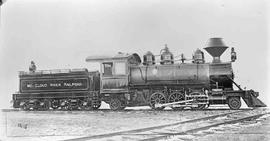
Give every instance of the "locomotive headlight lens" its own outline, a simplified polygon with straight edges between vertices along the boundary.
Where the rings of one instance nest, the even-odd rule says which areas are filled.
[[[260,96],[259,95],[259,92],[255,92],[252,94],[256,97]]]

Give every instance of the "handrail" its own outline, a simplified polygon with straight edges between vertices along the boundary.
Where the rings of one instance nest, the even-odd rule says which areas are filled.
[[[79,72],[87,72],[89,71],[85,68],[81,68],[77,69],[60,69],[44,70],[38,70],[34,72],[28,71],[19,71],[19,75],[29,75],[44,74],[57,74],[64,73]]]
[[[239,86],[241,85],[239,85],[232,79],[227,75],[225,76],[232,81],[235,86],[239,88],[239,90],[244,90]]]

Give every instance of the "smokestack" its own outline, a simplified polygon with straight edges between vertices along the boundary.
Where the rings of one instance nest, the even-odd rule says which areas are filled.
[[[0,6],[7,1],[8,0],[0,0]]]
[[[223,43],[222,38],[210,38],[205,48],[204,49],[213,57],[213,61],[211,62],[215,63],[219,63],[221,62],[220,57],[228,47],[229,46],[226,46],[224,42]]]

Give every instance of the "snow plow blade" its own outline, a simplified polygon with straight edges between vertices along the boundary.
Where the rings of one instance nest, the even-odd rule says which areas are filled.
[[[253,90],[248,90],[250,91],[246,91],[244,96],[243,99],[249,108],[250,107],[267,107],[267,105],[263,103],[260,99],[257,98],[259,94],[258,92],[254,92]]]

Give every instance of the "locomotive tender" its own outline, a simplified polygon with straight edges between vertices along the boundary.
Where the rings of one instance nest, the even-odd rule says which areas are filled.
[[[232,68],[232,64],[236,59],[236,54],[232,47],[231,62],[221,62],[220,57],[224,51],[228,48],[223,42],[221,38],[211,38],[208,43],[205,49],[213,58],[212,62],[206,63],[204,59],[204,53],[197,48],[190,63],[182,54],[180,60],[176,60],[173,55],[166,46],[160,53],[160,61],[151,52],[147,52],[143,57],[143,63],[139,55],[135,53],[130,55],[121,53],[113,57],[87,57],[86,62],[99,62],[101,72],[90,72],[86,69],[72,70],[58,70],[56,73],[55,70],[31,72],[20,72],[20,89],[19,93],[13,95],[13,108],[21,108],[25,110],[39,110],[58,109],[71,110],[78,109],[83,110],[98,109],[103,101],[109,104],[112,110],[121,110],[127,107],[148,105],[153,109],[161,110],[168,106],[175,110],[180,110],[189,107],[192,109],[203,109],[215,104],[227,104],[232,109],[239,109],[241,106],[241,97],[249,107],[260,107],[267,106],[258,99],[258,93],[251,90],[243,90],[239,85],[234,82],[234,76]],[[234,85],[240,90],[233,90]]]
[[[86,69],[74,69],[70,70],[69,69],[65,70],[45,70],[33,72],[20,72],[19,75],[20,80],[19,93],[13,95],[13,108],[21,108],[25,110],[48,110],[49,108],[56,109],[60,108],[67,110],[78,109],[78,108],[86,110],[93,109],[97,109],[101,106],[101,102],[98,97],[99,85],[99,72],[90,72]]]

